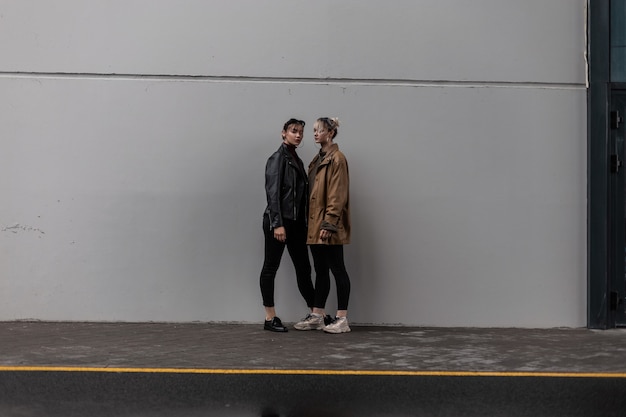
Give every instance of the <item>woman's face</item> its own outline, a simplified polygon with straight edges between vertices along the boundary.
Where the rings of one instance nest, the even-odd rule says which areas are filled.
[[[288,126],[287,130],[283,130],[282,133],[283,141],[289,145],[298,146],[301,142],[303,138],[303,126],[298,124],[292,124]]]
[[[332,137],[331,136],[331,132],[325,127],[323,123],[316,122],[313,127],[314,137],[315,143],[323,145],[331,141]]]

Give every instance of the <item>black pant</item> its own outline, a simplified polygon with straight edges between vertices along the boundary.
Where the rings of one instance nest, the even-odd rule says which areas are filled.
[[[305,300],[308,307],[312,308],[315,296],[315,292],[311,278],[311,269],[306,241],[307,227],[304,221],[296,221],[284,220],[284,225],[286,233],[286,243],[281,242],[274,238],[273,230],[270,227],[269,216],[264,214],[263,223],[263,227],[265,238],[265,251],[264,262],[260,277],[260,285],[264,307],[274,307],[274,287],[275,277],[281,261],[282,255],[286,246],[295,268],[298,287],[301,294]]]
[[[348,306],[351,284],[344,264],[343,245],[310,245],[316,274],[315,291],[316,289],[314,307],[319,308],[324,308],[330,291],[330,278],[329,271],[332,273],[335,279],[337,294],[338,310],[347,310]]]

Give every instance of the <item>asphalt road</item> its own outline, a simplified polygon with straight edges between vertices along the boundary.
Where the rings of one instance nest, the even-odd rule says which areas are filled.
[[[482,376],[406,376],[384,375],[290,375],[225,373],[217,374],[110,372],[0,371],[0,417],[48,417],[105,417],[215,416],[224,417],[355,417],[442,416],[565,417],[626,416],[626,379],[606,377]]]

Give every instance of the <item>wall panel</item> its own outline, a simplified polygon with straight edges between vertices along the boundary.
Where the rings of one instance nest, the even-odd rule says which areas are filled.
[[[315,153],[311,130],[316,115],[339,116],[343,123],[337,141],[348,157],[352,178],[354,243],[346,247],[347,264],[353,281],[351,316],[354,322],[446,326],[583,326],[585,321],[586,268],[585,89],[420,86],[414,87],[359,83],[300,83],[0,76],[1,115],[0,189],[5,197],[0,209],[0,251],[1,255],[0,319],[167,321],[256,321],[263,314],[257,280],[262,261],[261,215],[264,208],[263,171],[266,158],[279,145],[281,124],[292,115],[307,120],[305,145],[298,151],[307,163]],[[296,320],[306,312],[295,285],[292,267],[286,257],[277,279],[277,309],[286,321]]]
[[[1,0],[0,5],[0,71],[91,74],[182,75],[224,77],[327,78],[482,82],[584,83],[585,26],[583,1],[549,0],[504,1],[500,0],[402,0],[387,2],[353,0],[341,1],[239,0],[233,1],[169,0],[59,0],[52,2],[33,0]]]

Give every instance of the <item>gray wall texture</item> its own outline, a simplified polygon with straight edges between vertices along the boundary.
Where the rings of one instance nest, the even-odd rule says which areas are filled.
[[[263,171],[267,157],[279,146],[282,123],[292,116],[306,120],[305,145],[298,151],[306,164],[316,154],[311,127],[318,116],[338,116],[342,122],[337,141],[350,163],[353,243],[344,249],[352,283],[351,322],[435,326],[577,327],[586,325],[586,147],[585,2],[567,0],[429,0],[393,1],[187,0],[0,1],[0,320],[24,319],[110,321],[206,321],[261,322],[263,315],[258,280],[263,254],[261,218],[265,203]],[[286,255],[277,278],[277,311],[284,321],[295,321],[307,312],[296,288],[293,268]],[[332,295],[327,310],[337,308]]]

